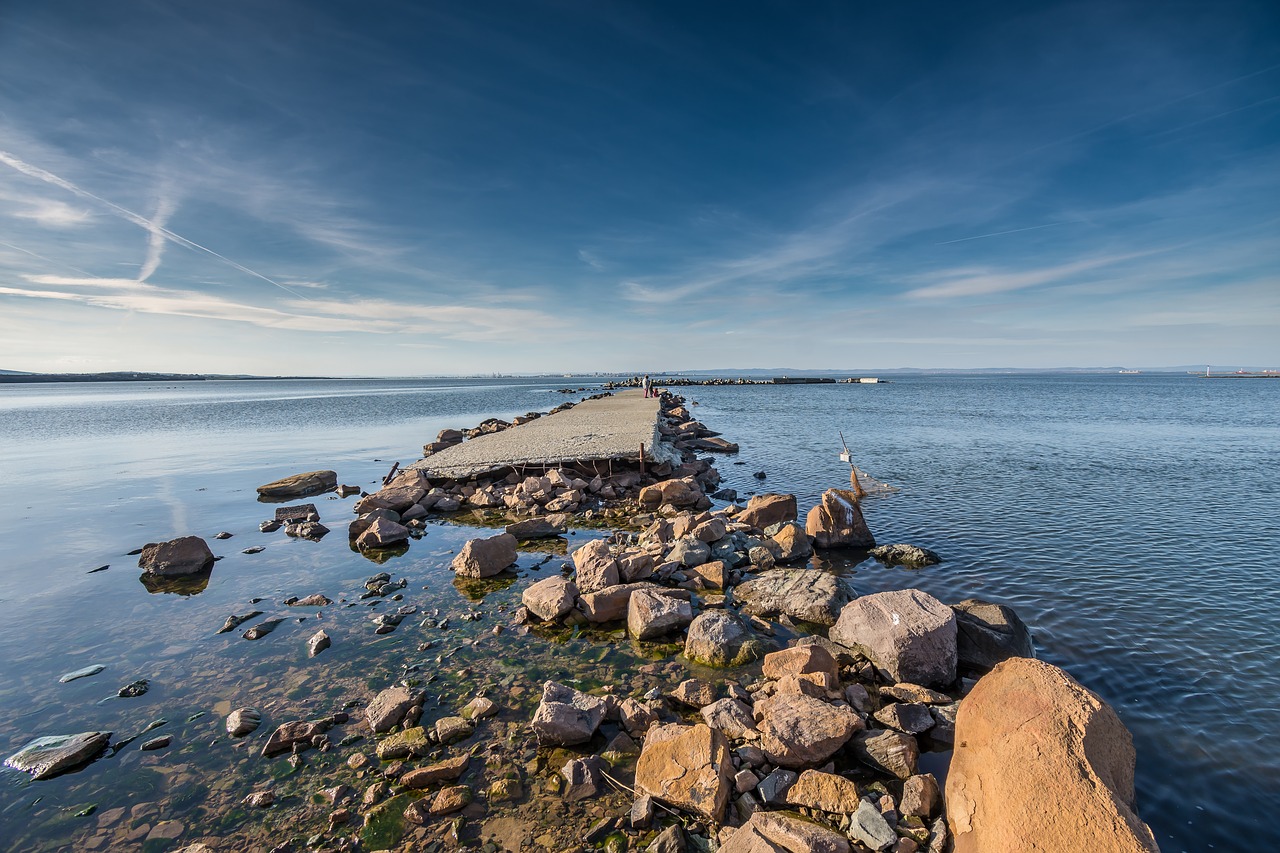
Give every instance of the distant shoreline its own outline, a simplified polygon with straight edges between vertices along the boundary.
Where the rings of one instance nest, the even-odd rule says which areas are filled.
[[[0,384],[68,383],[87,382],[179,382],[229,380],[239,381],[268,380],[325,380],[333,377],[313,376],[243,376],[122,372],[118,373],[55,374],[30,374],[0,373]]]

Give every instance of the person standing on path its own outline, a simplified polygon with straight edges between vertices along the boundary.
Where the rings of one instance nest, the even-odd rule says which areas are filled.
[[[642,385],[643,389],[643,396],[648,399],[651,395],[650,377],[646,374],[643,379]]]

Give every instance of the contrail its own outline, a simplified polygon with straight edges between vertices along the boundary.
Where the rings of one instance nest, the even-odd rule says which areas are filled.
[[[92,193],[50,172],[27,163],[0,149],[0,162],[21,173],[61,188],[78,196],[89,199],[103,205],[120,216],[153,234],[157,233],[182,246],[207,254],[244,273],[262,280],[304,301],[311,301],[300,293],[213,250],[175,233],[142,216]]]
[[[1023,232],[1068,224],[1074,224],[1078,221],[1070,221],[1051,223],[1023,228],[1008,230],[973,236],[935,243],[934,245],[945,245],[980,239],[991,237]]]
[[[4,241],[0,241],[0,245],[28,255],[55,266],[63,266],[88,278],[97,279],[100,277],[71,265],[51,259],[16,245]]]

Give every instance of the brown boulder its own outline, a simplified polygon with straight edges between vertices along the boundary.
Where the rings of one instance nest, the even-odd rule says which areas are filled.
[[[637,591],[630,596],[627,617],[629,634],[637,640],[651,640],[678,629],[688,626],[693,618],[690,602],[663,591],[643,589]]]
[[[786,675],[800,675],[816,673],[826,673],[834,683],[839,683],[839,667],[836,660],[826,648],[816,645],[796,646],[768,654],[764,657],[762,671],[765,678],[779,679]]]
[[[666,504],[670,504],[677,507],[694,506],[703,498],[703,492],[694,479],[690,478],[666,480],[646,487],[639,493],[639,501],[642,506],[651,510]]]
[[[864,727],[862,720],[848,706],[834,706],[816,698],[796,693],[789,693],[774,696],[756,703],[755,712],[760,716],[761,746],[771,763],[790,768],[796,768],[823,763],[837,752],[853,735]]]
[[[544,621],[554,621],[564,616],[573,608],[577,593],[577,588],[572,582],[559,575],[543,579],[526,588],[522,595],[522,602],[535,616]]]
[[[387,732],[403,721],[409,710],[414,704],[417,697],[406,688],[401,686],[395,686],[383,690],[370,702],[366,709],[366,717],[373,732],[378,733]]]
[[[337,487],[337,476],[335,471],[322,470],[293,475],[256,488],[258,493],[262,497],[298,497],[322,493],[332,490]]]
[[[735,516],[733,520],[762,530],[775,524],[796,520],[798,516],[796,499],[794,495],[784,495],[768,493],[751,497],[746,508]]]
[[[572,557],[576,572],[576,582],[580,593],[596,592],[618,584],[621,578],[617,561],[609,550],[608,544],[605,540],[597,539],[587,543],[573,552]]]
[[[512,565],[517,561],[516,538],[510,534],[504,533],[489,538],[469,540],[452,562],[452,567],[456,574],[463,577],[484,578],[494,576]]]
[[[851,845],[846,837],[822,825],[780,812],[756,811],[742,827],[733,832],[719,848],[720,853],[850,853]]]
[[[211,568],[214,562],[214,556],[204,540],[195,536],[186,536],[161,543],[148,543],[142,550],[138,564],[146,574],[162,577],[171,577],[197,574]]]
[[[409,535],[409,529],[398,523],[384,518],[378,518],[363,531],[356,539],[356,547],[362,551],[375,550],[388,547],[405,541]]]
[[[727,741],[721,733],[701,724],[690,726],[671,724],[653,727],[647,735],[636,768],[635,782],[637,789],[669,804],[695,813],[717,822],[722,820],[733,786],[734,769]]]
[[[637,590],[658,588],[651,584],[617,584],[598,591],[582,595],[580,599],[580,609],[590,623],[602,623],[625,619],[628,614],[630,598]]]
[[[860,801],[857,786],[853,781],[834,774],[811,769],[804,771],[786,793],[786,801],[791,804],[810,808],[834,814],[852,813],[857,809]]]
[[[773,535],[772,540],[779,548],[775,558],[777,562],[791,562],[808,557],[814,552],[809,536],[804,528],[796,522],[787,522]]]
[[[403,486],[405,487],[385,488],[363,498],[354,505],[354,510],[358,513],[363,514],[378,509],[385,509],[400,513],[408,509],[424,497],[426,493],[426,489],[416,486]]]
[[[807,515],[805,527],[809,536],[813,537],[815,546],[822,548],[873,548],[876,542],[865,522],[856,495],[852,491],[840,489],[830,489],[823,493],[820,503],[812,508]]]
[[[961,704],[956,723],[956,745],[946,784],[947,815],[956,853],[995,850],[1039,850],[1048,853],[1089,850],[1133,853],[1158,850],[1151,831],[1136,815],[1134,781],[1135,752],[1129,732],[1109,705],[1056,666],[1032,659],[1014,658],[1001,663],[981,679]]]

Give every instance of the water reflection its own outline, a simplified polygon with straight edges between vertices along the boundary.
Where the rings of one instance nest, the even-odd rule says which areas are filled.
[[[162,576],[144,572],[140,575],[139,580],[150,594],[175,594],[181,596],[194,596],[206,590],[209,584],[212,573],[212,567],[202,572],[184,576]]]

